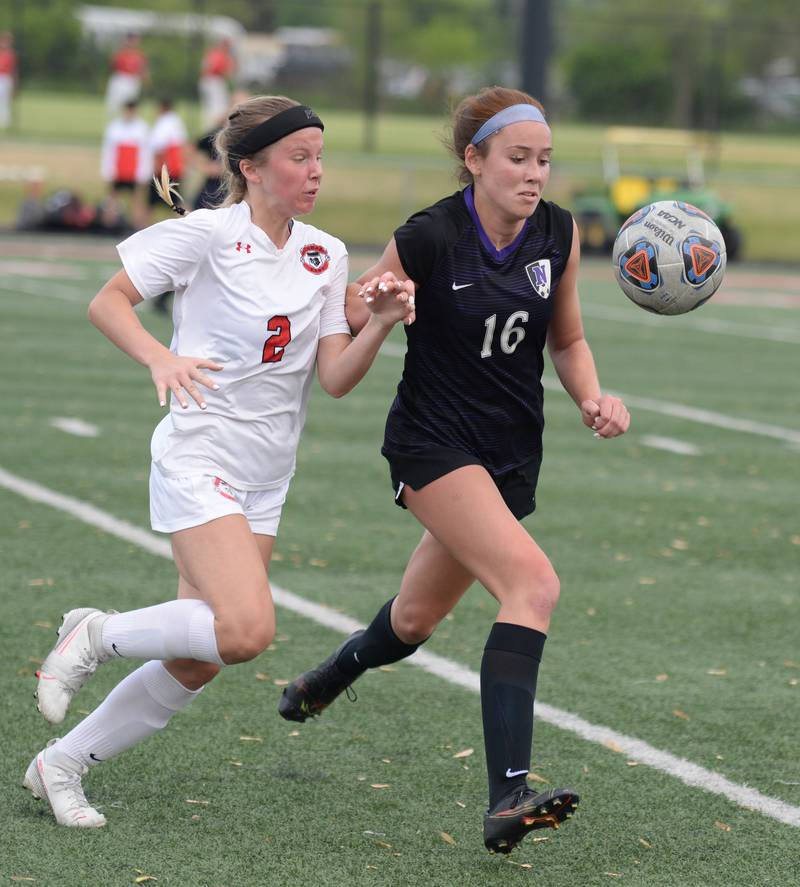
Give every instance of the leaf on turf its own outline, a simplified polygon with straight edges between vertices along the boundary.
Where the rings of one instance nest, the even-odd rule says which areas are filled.
[[[396,668],[392,666],[385,665],[383,666],[379,666],[378,670],[379,670],[383,672],[394,672],[398,670]]]
[[[586,611],[587,615],[591,616],[595,616],[597,612],[596,608],[592,607],[589,607]]]
[[[671,544],[672,547],[677,550],[686,550],[689,548],[689,544],[686,540],[677,538],[673,540]]]
[[[793,535],[791,538],[791,543],[794,545],[800,545],[800,535]]]
[[[663,682],[667,681],[669,677],[667,673],[664,673],[656,675],[655,680],[657,682]]]
[[[529,772],[527,776],[527,780],[539,783],[543,783],[547,784],[548,780],[538,774],[534,772]]]
[[[52,587],[54,583],[52,578],[48,577],[49,578],[40,578],[30,579],[28,582],[29,587],[41,587],[46,585]]]
[[[195,805],[200,805],[207,806],[211,803],[207,800],[187,799],[186,798],[185,803]]]
[[[617,753],[623,753],[624,749],[612,740],[607,740],[604,744],[604,746],[613,751]]]
[[[688,721],[690,720],[690,716],[680,709],[674,709],[672,713],[676,717]]]
[[[382,758],[381,760],[382,762],[387,764],[391,763],[391,759],[387,758]]]
[[[38,620],[33,624],[37,627],[45,629],[53,629],[53,623],[43,620]]]
[[[138,876],[134,879],[134,883],[139,884],[152,881],[157,881],[158,879],[154,876],[144,874]]]
[[[649,849],[652,848],[652,844],[645,839],[639,836],[638,840],[639,844],[644,847]]]
[[[276,679],[272,681],[275,686],[287,686],[290,682],[289,680],[283,679]]]
[[[255,674],[255,678],[258,680],[263,681],[269,680],[269,675],[263,672],[259,672]]]
[[[639,765],[639,762],[634,760],[628,760],[626,763],[628,767],[635,767]]]
[[[712,676],[727,676],[727,670],[723,669],[709,669],[706,673]]]
[[[784,660],[783,665],[788,668],[800,668],[800,663],[792,660]]]
[[[532,838],[532,842],[535,843],[539,843],[546,842],[550,840],[549,837],[544,836],[542,837],[536,837]]]
[[[718,820],[716,820],[714,824],[717,828],[726,832],[730,832],[732,830],[730,825]]]
[[[392,849],[392,845],[386,842],[378,840],[373,841],[376,845],[386,849]]]
[[[474,753],[474,748],[466,748],[454,754],[452,757],[460,759],[462,758],[466,758],[470,756]]]
[[[448,833],[444,832],[440,832],[440,836],[441,840],[448,844],[453,846],[457,845],[455,839]]]
[[[233,766],[239,767],[243,766],[242,762],[238,760],[232,759],[230,759],[226,762]]]
[[[292,736],[298,736],[300,735],[300,731],[298,730],[293,730],[287,735]]]
[[[282,553],[275,551],[272,552],[271,559],[273,561],[280,562],[284,560],[284,557]]]
[[[376,836],[385,837],[387,833],[380,833],[369,830],[365,830],[364,833],[365,835]]]
[[[370,784],[373,789],[385,789],[390,787],[390,784],[385,784],[378,783],[374,784]]]
[[[10,881],[21,882],[34,882],[37,880],[33,877],[25,876],[10,876]]]
[[[513,860],[507,859],[506,863],[525,869],[531,869],[533,868],[532,864],[528,863],[518,863]]]
[[[460,801],[458,801],[454,802],[461,808],[464,809],[466,808],[466,804]]]
[[[640,585],[646,586],[655,585],[657,581],[655,578],[651,577],[644,576],[640,577],[638,581]]]
[[[622,873],[614,872],[605,872],[604,874],[610,877],[618,878],[622,877]]]
[[[329,561],[325,560],[316,558],[311,558],[308,562],[310,566],[321,568],[327,567]]]
[[[247,742],[263,742],[263,738],[258,736],[241,735],[239,738],[240,741]]]

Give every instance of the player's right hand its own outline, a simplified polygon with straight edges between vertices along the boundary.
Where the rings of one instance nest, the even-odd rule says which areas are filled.
[[[224,366],[204,358],[175,355],[170,352],[155,359],[149,366],[152,378],[156,388],[160,406],[165,406],[167,390],[171,390],[183,409],[188,408],[187,394],[194,399],[201,409],[206,409],[207,405],[200,391],[196,386],[196,382],[211,390],[218,390],[219,385],[200,370],[207,369],[217,372],[222,370]]]

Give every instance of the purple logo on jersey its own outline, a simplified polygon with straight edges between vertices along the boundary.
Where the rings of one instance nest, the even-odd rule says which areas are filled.
[[[549,259],[545,259],[525,265],[525,271],[534,290],[542,299],[547,299],[550,293],[551,273],[551,268]]]

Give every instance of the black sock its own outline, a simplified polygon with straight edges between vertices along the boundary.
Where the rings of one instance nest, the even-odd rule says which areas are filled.
[[[393,597],[381,608],[363,634],[352,639],[343,648],[337,659],[337,667],[349,677],[356,678],[369,668],[373,668],[398,661],[411,655],[421,643],[409,645],[399,639],[391,626],[390,615]]]
[[[527,787],[526,777],[530,763],[533,721],[533,709],[538,671],[546,635],[536,630],[514,624],[497,622],[493,625],[485,646],[481,667],[481,701],[487,766],[489,782],[489,808],[515,789]]]

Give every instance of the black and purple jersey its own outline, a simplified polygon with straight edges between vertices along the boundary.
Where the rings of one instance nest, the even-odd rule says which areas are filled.
[[[572,247],[573,225],[571,214],[551,202],[541,201],[513,243],[498,252],[490,241],[475,211],[470,187],[415,214],[394,233],[401,264],[410,278],[417,283],[416,322],[406,329],[407,347],[403,374],[385,426],[384,454],[444,446],[473,454],[493,475],[520,466],[540,454],[543,426],[543,351],[559,283]]]

